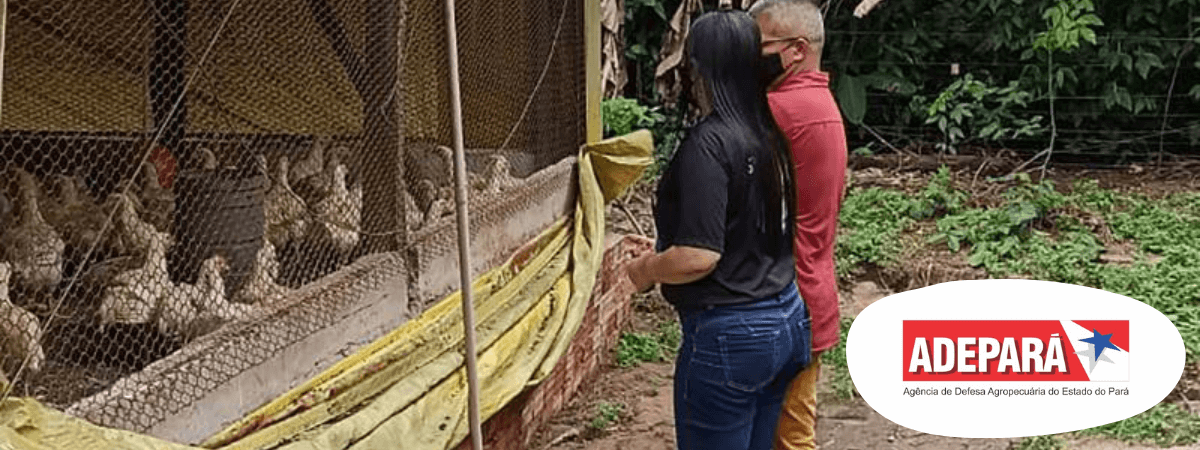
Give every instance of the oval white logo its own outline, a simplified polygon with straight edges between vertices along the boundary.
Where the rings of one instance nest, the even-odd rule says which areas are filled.
[[[871,305],[858,315],[847,336],[847,361],[852,380],[865,401],[880,414],[898,424],[925,433],[964,438],[1006,438],[1063,433],[1119,421],[1145,411],[1163,400],[1175,387],[1184,370],[1185,352],[1182,336],[1168,318],[1150,306],[1128,297],[1087,287],[1035,280],[971,280],[945,283],[892,295]]]

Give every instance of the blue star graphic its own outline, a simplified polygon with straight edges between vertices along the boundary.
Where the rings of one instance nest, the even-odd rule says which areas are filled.
[[[1093,359],[1099,359],[1103,350],[1106,348],[1110,348],[1116,351],[1120,351],[1120,349],[1113,344],[1111,342],[1112,333],[1108,334],[1101,334],[1093,328],[1093,337],[1080,339],[1080,341],[1094,345],[1094,354]]]

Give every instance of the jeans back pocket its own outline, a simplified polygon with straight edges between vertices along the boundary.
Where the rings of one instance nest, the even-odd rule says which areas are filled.
[[[779,372],[780,346],[780,329],[756,330],[740,325],[718,336],[727,385],[733,388],[746,391],[757,391],[775,379]]]

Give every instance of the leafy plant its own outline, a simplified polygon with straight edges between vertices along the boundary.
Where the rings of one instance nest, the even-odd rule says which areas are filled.
[[[855,268],[867,263],[882,266],[892,264],[902,248],[899,234],[914,221],[909,214],[911,201],[904,193],[877,188],[864,189],[853,188],[844,199],[839,218],[839,235],[835,241],[835,263],[838,276],[844,276]]]
[[[1057,126],[1054,108],[1055,102],[1055,90],[1062,86],[1067,72],[1061,68],[1055,73],[1053,62],[1053,56],[1056,51],[1069,53],[1080,45],[1080,40],[1086,40],[1094,45],[1096,41],[1096,34],[1089,26],[1102,26],[1102,21],[1091,12],[1095,11],[1091,0],[1060,0],[1044,12],[1043,17],[1049,24],[1049,29],[1037,35],[1031,48],[1045,50],[1047,54],[1047,84],[1051,132],[1049,145],[1045,151],[1047,164],[1052,154],[1057,134]],[[1043,175],[1045,169],[1043,164]]]
[[[596,408],[596,415],[589,425],[592,429],[602,430],[619,421],[621,415],[626,405],[619,403],[599,402]]]
[[[958,145],[974,140],[991,142],[1037,135],[1043,131],[1040,114],[1030,117],[1018,117],[1015,108],[1027,106],[1033,98],[1033,94],[1020,88],[1019,81],[1012,81],[1005,87],[994,87],[970,74],[966,74],[952,83],[933,100],[926,105],[922,96],[914,97],[914,105],[923,110],[926,116],[925,124],[936,124],[943,136],[943,141],[937,145],[940,151],[955,154]]]
[[[636,128],[648,128],[663,120],[663,115],[653,108],[642,105],[635,99],[621,98],[604,99],[601,104],[601,112],[605,130],[605,137],[619,136],[630,133]]]
[[[914,219],[924,219],[943,215],[947,213],[953,214],[959,212],[963,207],[967,198],[967,193],[954,189],[951,172],[947,166],[942,165],[939,169],[930,179],[927,185],[917,198],[910,205],[910,213]]]
[[[659,324],[659,330],[654,333],[623,333],[618,343],[616,354],[617,366],[626,368],[635,366],[643,362],[658,362],[665,361],[676,353],[682,336],[677,321],[665,321]]]
[[[1035,235],[1041,239],[1046,236],[1033,228],[1034,221],[1045,217],[1049,211],[1065,202],[1065,197],[1055,191],[1054,184],[1048,180],[1035,184],[1030,181],[1028,175],[1022,173],[1017,176],[1021,183],[1004,192],[1005,203],[997,207],[972,209],[949,215],[937,220],[938,232],[930,238],[930,242],[946,242],[951,251],[958,251],[963,244],[971,246],[968,261],[971,265],[984,267],[993,273],[1007,273],[1011,271],[1008,261],[1028,251]]]

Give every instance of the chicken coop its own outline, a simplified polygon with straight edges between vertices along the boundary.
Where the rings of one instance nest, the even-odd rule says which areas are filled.
[[[194,442],[327,367],[357,348],[412,318],[458,286],[447,30],[442,0],[86,0],[3,0],[3,39],[0,43],[0,310],[0,363],[14,395],[27,396],[95,424],[150,434],[179,442]],[[598,130],[590,102],[598,102],[586,55],[591,55],[585,0],[458,1],[457,33],[474,275],[495,264],[570,210],[576,152]]]

